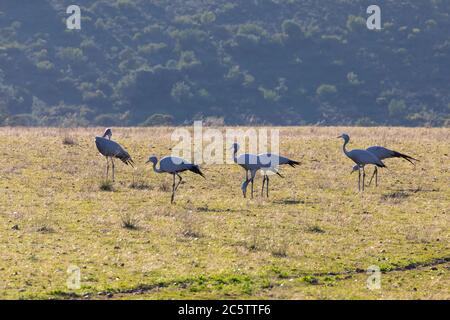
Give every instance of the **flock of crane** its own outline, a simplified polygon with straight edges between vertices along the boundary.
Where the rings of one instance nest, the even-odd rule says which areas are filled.
[[[267,197],[269,197],[269,174],[275,174],[281,177],[283,176],[277,171],[280,165],[288,165],[294,167],[301,163],[276,154],[264,153],[256,155],[252,154],[244,154],[237,156],[239,149],[239,144],[235,143],[232,145],[233,155],[233,161],[244,169],[246,174],[245,179],[241,186],[244,198],[247,196],[247,187],[251,183],[251,196],[253,199],[254,191],[254,179],[258,171],[263,172],[263,183],[261,193],[264,197],[264,190]],[[365,190],[365,179],[366,175],[365,170],[365,165],[374,165],[375,169],[369,183],[370,186],[374,177],[376,185],[378,187],[378,167],[383,168],[387,167],[382,161],[389,158],[402,158],[414,165],[414,161],[420,161],[407,155],[379,146],[374,146],[367,149],[357,149],[348,151],[346,147],[350,140],[350,138],[346,133],[338,137],[344,139],[343,150],[344,154],[356,164],[353,168],[352,173],[358,171],[359,175],[358,180],[358,191]],[[146,163],[152,163],[154,172],[172,174],[173,180],[171,202],[174,202],[175,194],[182,181],[181,172],[190,171],[206,178],[198,166],[178,157],[170,156],[162,158],[159,162],[159,168],[157,167],[158,161],[157,157],[151,156]],[[119,159],[124,163],[134,167],[134,162],[128,152],[119,144],[112,140],[112,130],[107,128],[102,137],[96,137],[95,141],[98,151],[105,157],[107,162],[106,173],[106,180],[109,176],[110,162],[112,166],[112,180],[114,181],[115,168],[114,159]],[[178,176],[178,182],[175,181]]]

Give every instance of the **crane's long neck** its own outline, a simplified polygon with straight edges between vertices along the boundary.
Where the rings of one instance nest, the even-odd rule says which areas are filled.
[[[237,149],[234,149],[233,152],[233,159],[234,163],[237,163]]]
[[[163,171],[159,168],[156,167],[156,164],[158,163],[154,162],[153,164],[153,168],[154,172],[159,173],[163,173]]]
[[[347,151],[346,147],[349,142],[349,140],[345,140],[343,146],[343,150],[344,154],[348,155],[348,151]]]

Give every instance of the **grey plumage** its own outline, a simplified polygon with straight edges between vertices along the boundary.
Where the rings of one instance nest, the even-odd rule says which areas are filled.
[[[151,156],[147,162],[153,164],[153,170],[157,173],[168,173],[173,175],[173,181],[172,190],[171,203],[174,203],[175,194],[178,188],[182,181],[182,177],[180,175],[181,172],[190,171],[201,176],[205,178],[198,165],[193,164],[181,158],[172,156],[162,158],[159,162],[159,168],[157,168],[158,160],[156,156]],[[175,182],[175,177],[176,175],[179,179],[178,183]]]
[[[134,162],[128,152],[121,146],[117,142],[101,137],[96,137],[95,142],[98,150],[103,156],[108,157],[118,158],[124,163],[133,167]]]
[[[263,182],[261,194],[264,196],[264,187],[266,184],[266,196],[269,197],[269,177],[268,173],[274,173],[283,178],[283,177],[278,171],[280,166],[284,165],[288,165],[294,168],[298,165],[300,165],[300,162],[275,154],[267,153],[263,153],[258,155],[258,161],[264,174],[263,177]]]
[[[251,182],[251,195],[253,199],[254,187],[254,178],[257,172],[260,168],[258,161],[258,156],[253,154],[243,154],[237,157],[237,152],[239,151],[240,147],[238,143],[234,143],[231,148],[233,151],[233,161],[244,169],[246,174],[245,179],[241,186],[242,193],[245,199],[246,195],[247,184]],[[251,175],[251,178],[248,177],[249,171]]]
[[[237,153],[239,149],[239,144],[235,143],[232,146],[234,162],[242,167],[246,172],[246,176],[245,180],[240,187],[245,198],[248,184],[251,183],[251,196],[253,199],[254,187],[254,179],[257,173],[260,169],[264,173],[262,189],[262,195],[264,195],[264,187],[266,184],[266,192],[268,198],[269,194],[269,178],[268,173],[274,173],[282,177],[278,171],[279,165],[287,165],[294,167],[301,163],[276,154],[266,153],[262,153],[258,155],[250,154],[243,154],[237,157]],[[250,177],[249,179],[248,173],[250,173]]]
[[[379,146],[373,146],[366,149],[366,150],[375,155],[378,159],[382,160],[392,158],[402,158],[407,161],[414,165],[416,164],[412,161],[420,161],[418,160],[405,154]],[[378,186],[378,169],[379,168],[375,167],[373,174],[369,182],[369,186],[370,186],[374,177],[375,177],[375,185]]]
[[[344,140],[343,149],[344,154],[353,161],[354,161],[357,166],[359,174],[358,183],[358,187],[361,191],[361,174],[362,176],[362,192],[365,188],[365,175],[366,177],[365,168],[366,165],[374,165],[377,167],[385,168],[385,165],[380,159],[370,152],[366,150],[358,149],[347,151],[346,147],[350,140],[349,135],[343,134],[337,138],[341,138]]]
[[[374,146],[366,149],[366,150],[370,152],[376,156],[381,160],[387,159],[390,158],[402,158],[414,165],[414,161],[420,161],[412,157],[393,150],[388,149],[384,147],[378,146]]]
[[[124,163],[133,167],[134,167],[134,163],[129,153],[120,145],[116,142],[111,140],[112,134],[112,130],[108,128],[104,132],[103,136],[95,138],[95,143],[100,154],[106,158],[107,162],[106,175],[106,179],[108,179],[109,169],[109,160],[111,160],[112,166],[112,180],[115,181],[115,165],[114,160],[115,158],[119,159]]]

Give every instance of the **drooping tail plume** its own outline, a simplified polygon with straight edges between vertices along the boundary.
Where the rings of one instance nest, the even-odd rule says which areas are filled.
[[[402,158],[406,160],[412,164],[414,165],[416,164],[412,161],[416,161],[419,162],[420,160],[414,158],[404,154],[394,151],[394,157],[401,158]]]
[[[296,165],[300,165],[300,162],[292,160],[289,160],[288,165],[292,166],[290,167],[295,167]]]
[[[202,173],[199,167],[200,166],[194,165],[189,169],[189,170],[194,173],[198,174],[199,175],[206,179],[205,175]]]

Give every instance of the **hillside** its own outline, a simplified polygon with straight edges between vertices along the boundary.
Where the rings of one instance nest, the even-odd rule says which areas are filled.
[[[322,1],[268,0],[239,1],[233,0],[121,0],[76,1],[82,7],[82,30],[67,30],[65,26],[66,8],[72,1],[43,0],[39,1],[24,1],[0,0],[0,125],[62,126],[113,125],[149,125],[190,123],[193,119],[207,119],[213,123],[294,125],[317,124],[435,126],[448,126],[450,122],[450,14],[450,2],[435,0],[413,1],[381,1],[383,30],[370,32],[365,26],[369,1],[355,0]]]

